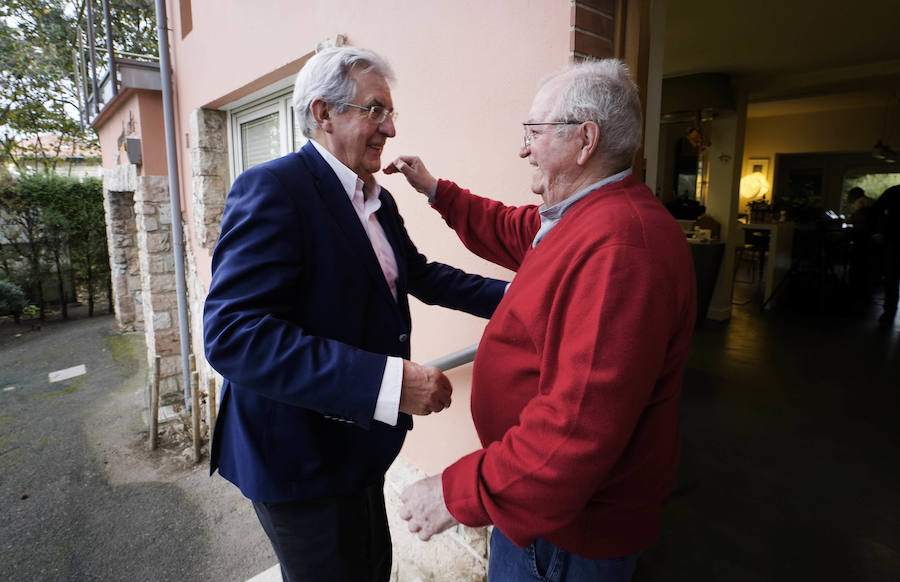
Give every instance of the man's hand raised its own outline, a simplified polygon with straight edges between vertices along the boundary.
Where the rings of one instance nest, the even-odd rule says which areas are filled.
[[[452,387],[450,381],[439,369],[404,360],[399,410],[405,413],[419,415],[427,415],[433,412],[438,412],[450,406],[451,402]]]
[[[399,156],[384,168],[385,174],[402,173],[412,187],[422,194],[428,195],[434,188],[437,181],[428,171],[421,159],[415,156]]]

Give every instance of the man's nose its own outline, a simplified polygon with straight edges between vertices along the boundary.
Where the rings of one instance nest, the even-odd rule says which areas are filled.
[[[520,158],[527,158],[530,154],[530,149],[528,145],[523,143],[520,147],[519,154]]]
[[[396,134],[396,129],[392,117],[388,116],[378,127],[378,131],[388,137],[394,137]]]

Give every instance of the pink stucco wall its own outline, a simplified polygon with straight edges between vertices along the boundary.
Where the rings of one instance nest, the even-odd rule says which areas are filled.
[[[102,164],[104,168],[112,168],[118,165],[127,163],[124,152],[118,146],[120,137],[141,139],[142,164],[138,169],[139,175],[147,176],[156,175],[166,175],[167,169],[162,101],[161,94],[157,91],[140,91],[125,92],[105,110],[99,121],[97,129],[102,151]]]
[[[365,3],[342,0],[309,3],[281,0],[246,2],[235,0],[192,0],[192,32],[182,41],[178,1],[168,0],[179,137],[188,132],[191,111],[252,85],[260,78],[313,51],[317,43],[343,33],[349,44],[371,48],[390,60],[399,79],[393,89],[394,105],[400,113],[396,137],[386,145],[383,163],[400,154],[419,154],[436,176],[451,178],[475,191],[515,204],[541,201],[529,191],[530,166],[517,156],[522,138],[522,126],[540,77],[568,62],[570,0],[546,0],[541,2],[461,0],[430,2],[410,0]],[[380,176],[380,181],[394,193],[412,238],[426,256],[476,272],[508,279],[512,274],[472,256],[417,193],[396,177]],[[458,389],[455,415],[439,415],[421,419],[405,453],[426,470],[433,471],[477,445],[468,415],[467,388],[470,372],[454,374]],[[484,320],[413,302],[413,360],[424,362],[469,345],[479,340]],[[190,160],[184,139],[178,140],[184,220],[190,225]],[[209,280],[210,255],[188,231],[186,239],[203,281]],[[457,438],[428,438],[430,432],[444,432],[452,428]]]

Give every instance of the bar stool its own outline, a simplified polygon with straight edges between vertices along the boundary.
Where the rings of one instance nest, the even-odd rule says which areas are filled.
[[[756,284],[758,293],[761,293],[771,233],[767,230],[752,230],[748,229],[744,231],[745,240],[743,247],[737,247],[736,252],[735,268],[733,276],[733,281],[749,284]],[[749,276],[744,279],[738,278],[738,272],[745,268]]]

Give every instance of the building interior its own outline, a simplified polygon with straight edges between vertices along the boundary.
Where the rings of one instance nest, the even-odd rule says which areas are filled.
[[[759,301],[760,275],[737,258],[721,265],[732,284],[730,321],[703,320],[696,331],[682,399],[682,458],[677,487],[666,504],[660,539],[641,556],[634,580],[850,580],[883,581],[900,579],[900,518],[896,509],[900,478],[900,422],[900,322],[878,326],[883,290],[876,286],[861,304],[851,307],[842,255],[820,249],[816,270],[789,269],[769,302]],[[709,3],[703,0],[678,0],[666,7],[657,192],[665,203],[684,196],[728,217],[750,213],[749,201],[787,210],[787,220],[807,230],[840,230],[848,187],[859,184],[874,199],[887,185],[900,184],[900,45],[897,41],[897,2],[877,0],[855,3],[805,0]],[[695,125],[711,142],[703,152],[691,151],[687,133]],[[730,156],[738,159],[740,173],[714,174]],[[733,193],[754,170],[767,180],[741,187],[740,200]],[[715,126],[731,123],[724,133]]]

